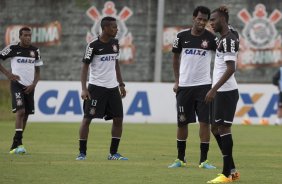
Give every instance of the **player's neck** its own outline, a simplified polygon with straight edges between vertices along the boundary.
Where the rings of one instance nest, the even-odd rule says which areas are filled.
[[[228,24],[227,26],[223,26],[223,27],[220,33],[221,37],[225,37],[229,32]]]
[[[112,38],[107,35],[103,33],[102,33],[99,38],[100,41],[104,43],[108,43],[110,40]]]
[[[206,29],[198,30],[194,27],[192,27],[191,32],[192,35],[195,36],[199,36],[203,34],[205,30]]]
[[[25,48],[29,48],[30,46],[31,45],[27,45],[21,42],[20,41],[19,46]]]

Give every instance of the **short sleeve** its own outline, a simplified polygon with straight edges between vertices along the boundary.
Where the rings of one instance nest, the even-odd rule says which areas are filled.
[[[0,52],[0,59],[4,60],[10,57],[12,57],[12,49],[10,45],[6,47],[1,51]]]
[[[93,57],[94,51],[94,49],[93,44],[88,44],[86,47],[86,48],[82,62],[87,63],[87,64],[91,63]]]
[[[239,44],[236,38],[228,37],[227,37],[222,40],[223,45],[224,61],[232,60],[235,61],[237,60],[237,55],[239,48]]]
[[[37,54],[36,55],[35,66],[39,66],[43,65],[43,61],[42,61],[39,49],[37,49],[36,52]]]
[[[182,49],[181,40],[179,34],[177,34],[177,35],[173,42],[172,52],[175,53],[181,53]]]
[[[211,46],[211,50],[216,51],[218,42],[219,41],[218,37],[217,37],[214,35]]]

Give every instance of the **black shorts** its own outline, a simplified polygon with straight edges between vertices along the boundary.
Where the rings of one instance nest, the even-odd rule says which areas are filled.
[[[282,92],[279,92],[279,96],[278,107],[281,108],[282,108]]]
[[[176,95],[177,103],[177,114],[178,126],[181,126],[196,122],[196,114],[199,122],[207,123],[211,122],[209,120],[209,104],[206,104],[204,100],[207,93],[211,88],[211,85],[200,85],[202,86],[183,87],[179,87]]]
[[[239,93],[237,89],[236,90],[220,92],[217,92],[215,97],[214,104],[214,121],[213,123],[219,124],[227,126],[231,126],[233,122],[234,117],[236,110],[237,103],[239,98]]]
[[[11,81],[10,90],[11,88],[12,104],[12,112],[14,113],[18,111],[16,110],[23,109],[24,107],[26,115],[27,114],[34,114],[34,90],[30,93],[28,94],[24,93],[25,86],[16,81]]]
[[[119,117],[122,118],[123,116],[123,107],[120,93],[118,87],[109,89],[109,88],[102,87],[90,84],[88,86],[88,90],[92,98],[88,100],[84,100],[83,108],[84,112],[84,117],[87,118],[93,119],[94,118],[104,118],[105,120],[109,120],[113,118]]]

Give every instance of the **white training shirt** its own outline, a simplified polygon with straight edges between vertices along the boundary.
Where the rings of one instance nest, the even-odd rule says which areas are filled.
[[[12,44],[4,48],[0,53],[0,59],[4,60],[8,58],[11,58],[11,66],[12,72],[14,75],[18,75],[20,78],[19,83],[25,86],[28,86],[32,84],[34,80],[35,68],[35,66],[41,66],[43,65],[43,61],[41,59],[39,49],[33,46],[31,46],[27,48],[22,47],[18,44]]]
[[[217,37],[207,30],[203,34],[199,36],[195,36],[191,34],[191,30],[189,29],[178,33],[176,39],[174,40],[172,52],[175,53],[180,53],[181,61],[180,59],[179,80],[179,86],[182,87],[194,86],[211,84],[211,80],[210,65],[212,58],[212,52],[216,50],[216,41]]]
[[[219,40],[218,49],[217,47],[214,65],[213,78],[213,86],[218,82],[225,72],[227,68],[226,61],[236,62],[235,63],[235,67],[237,63],[237,58],[239,47],[239,37],[237,32],[235,31],[230,30],[227,35]],[[232,76],[217,90],[220,91],[229,91],[237,89],[237,83],[234,74],[232,74]]]
[[[116,39],[111,39],[108,43],[104,43],[102,42],[98,39],[91,41],[87,46],[86,51],[84,55],[83,62],[90,64],[89,66],[90,70],[89,75],[89,83],[95,85],[108,88],[113,88],[118,86],[118,83],[116,75],[116,62],[119,58],[119,47],[118,40]]]

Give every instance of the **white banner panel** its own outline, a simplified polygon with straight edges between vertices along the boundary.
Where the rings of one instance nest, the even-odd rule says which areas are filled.
[[[126,83],[127,96],[123,99],[124,111],[124,122],[138,123],[142,123],[146,122],[151,123],[176,123],[176,105],[175,94],[172,89],[173,87],[173,83],[131,83]],[[81,89],[80,82],[56,81],[40,81],[37,86],[35,94],[36,111],[34,116],[30,116],[30,121],[43,122],[80,122],[83,116],[82,101],[80,97]],[[237,108],[236,116],[234,122],[237,123],[241,123],[243,118],[249,118],[253,124],[258,124],[261,118],[265,118],[269,120],[270,123],[274,123],[276,116],[278,93],[278,89],[272,85],[239,84],[240,97]],[[94,121],[104,121],[95,119]]]

